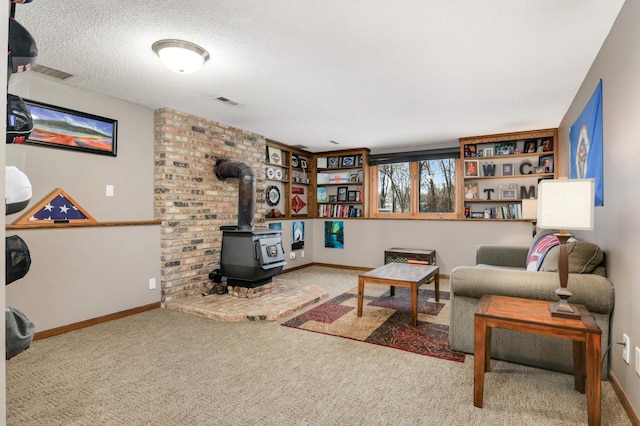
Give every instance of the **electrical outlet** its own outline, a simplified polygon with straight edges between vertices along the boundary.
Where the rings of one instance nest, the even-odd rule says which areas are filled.
[[[638,376],[640,376],[640,349],[639,347],[635,347],[635,370]]]
[[[290,255],[290,259],[295,259],[296,255],[295,252],[291,252]]]
[[[154,278],[150,278],[148,284],[149,290],[152,290],[156,288],[156,279]]]
[[[623,359],[628,365],[630,362],[630,357],[631,347],[629,337],[625,334],[623,334],[623,342],[624,346],[622,354]]]

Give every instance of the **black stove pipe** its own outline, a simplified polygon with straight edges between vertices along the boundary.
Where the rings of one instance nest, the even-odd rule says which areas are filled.
[[[223,181],[229,178],[239,178],[238,209],[238,230],[253,230],[254,224],[255,201],[256,187],[256,179],[251,168],[244,163],[234,162],[230,162],[226,160],[218,160],[214,168],[216,176],[219,180]]]

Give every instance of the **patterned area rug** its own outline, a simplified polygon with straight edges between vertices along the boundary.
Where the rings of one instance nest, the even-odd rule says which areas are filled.
[[[419,289],[418,302],[418,320],[416,328],[411,326],[410,292],[408,288],[396,288],[395,296],[390,298],[389,287],[376,285],[365,286],[362,318],[357,318],[357,287],[283,323],[284,326],[357,340],[429,356],[460,362],[465,362],[465,353],[450,350],[448,336],[448,305],[450,298],[449,292],[440,291],[440,302],[435,302],[434,290],[428,289]]]

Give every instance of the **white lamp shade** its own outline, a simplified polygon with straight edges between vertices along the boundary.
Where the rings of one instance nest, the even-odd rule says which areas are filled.
[[[209,58],[208,52],[199,46],[189,42],[178,40],[162,40],[153,44],[152,48],[159,57],[162,63],[171,70],[178,73],[191,74],[199,70]]]
[[[554,180],[546,179],[541,181],[538,187],[538,201],[537,226],[542,229],[577,230],[592,230],[594,223],[595,179],[562,179]]]
[[[538,203],[538,199],[522,199],[522,219],[537,219]]]

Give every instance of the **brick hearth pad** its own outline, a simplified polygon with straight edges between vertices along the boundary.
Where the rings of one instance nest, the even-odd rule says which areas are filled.
[[[163,306],[168,309],[201,316],[219,321],[233,322],[242,321],[257,321],[262,320],[275,321],[288,316],[327,297],[329,293],[324,289],[316,285],[297,282],[277,278],[273,279],[274,287],[272,292],[255,299],[240,298],[227,294],[222,295],[190,296],[166,302]]]

